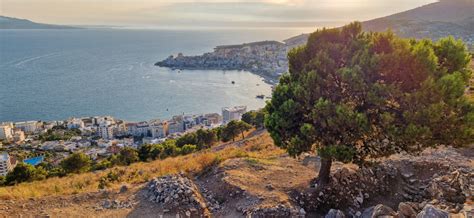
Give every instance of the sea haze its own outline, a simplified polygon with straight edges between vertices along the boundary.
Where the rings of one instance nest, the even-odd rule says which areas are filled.
[[[258,94],[271,95],[271,86],[263,83],[262,78],[248,72],[228,71],[178,71],[152,66],[155,62],[164,59],[169,55],[181,52],[185,54],[199,54],[210,51],[217,45],[239,43],[269,39],[282,40],[288,37],[299,34],[298,30],[277,30],[273,29],[257,30],[202,30],[190,31],[168,30],[145,30],[87,29],[83,30],[0,30],[0,121],[47,120],[60,120],[75,116],[111,115],[125,120],[136,121],[158,118],[165,119],[177,114],[192,114],[214,112],[220,112],[221,106],[246,105],[251,109],[262,108],[265,101],[254,97]],[[235,85],[230,84],[235,80]]]

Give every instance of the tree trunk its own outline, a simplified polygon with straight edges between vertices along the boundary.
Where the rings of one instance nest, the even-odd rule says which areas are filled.
[[[241,131],[242,139],[245,139],[244,132],[245,131]]]
[[[321,166],[319,172],[317,181],[319,186],[323,186],[329,183],[330,181],[330,172],[332,163],[332,159],[325,158],[321,158]]]

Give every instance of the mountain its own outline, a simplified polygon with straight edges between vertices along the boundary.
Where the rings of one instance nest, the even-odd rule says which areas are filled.
[[[363,30],[368,31],[380,32],[390,29],[396,34],[402,37],[415,38],[430,38],[434,40],[451,35],[456,38],[460,38],[470,45],[474,45],[474,0],[442,0],[437,2],[422,6],[414,9],[384,17],[362,22]],[[302,44],[306,43],[309,34],[303,34],[293,37],[288,40]]]
[[[79,28],[68,26],[56,25],[37,23],[33,22],[29,20],[24,19],[12,18],[13,17],[0,16],[0,29],[77,29]]]
[[[474,44],[474,0],[442,0],[437,2],[422,6],[414,9],[384,17],[364,22],[363,23],[364,30],[373,31],[383,31],[390,29],[399,36],[406,37],[423,38],[427,37],[435,40],[445,36],[452,35],[457,38],[461,38],[469,44]]]

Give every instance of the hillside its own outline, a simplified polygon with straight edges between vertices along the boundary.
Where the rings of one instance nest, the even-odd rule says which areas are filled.
[[[32,22],[32,21],[24,19],[12,18],[13,17],[0,16],[0,29],[77,29],[79,28],[69,26],[57,25],[45,24]]]
[[[474,0],[444,0],[433,3],[416,8],[403,12],[384,17],[362,22],[364,30],[378,32],[390,29],[399,36],[403,37],[426,38],[430,38],[434,40],[451,35],[457,38],[461,38],[468,44],[474,44]],[[306,43],[309,34],[302,34],[283,41],[290,41],[298,44],[302,44]]]
[[[209,150],[195,154],[144,163],[136,163],[129,166],[42,181],[22,184],[12,187],[0,188],[0,216],[28,216],[143,217],[156,217],[161,214],[167,217],[187,216],[198,217],[204,215],[215,217],[285,217],[296,216],[317,217],[324,214],[338,202],[339,208],[347,214],[363,212],[362,217],[381,212],[371,206],[381,205],[385,208],[393,208],[390,213],[395,214],[398,204],[403,205],[398,214],[405,212],[403,207],[409,205],[413,213],[419,213],[427,205],[433,205],[453,213],[459,213],[463,205],[465,212],[472,206],[472,196],[465,205],[453,203],[451,196],[467,194],[474,188],[468,181],[473,178],[473,148],[456,149],[443,147],[426,151],[419,156],[413,156],[404,154],[392,156],[374,167],[359,169],[356,165],[336,163],[332,170],[333,184],[330,188],[318,193],[311,186],[319,168],[319,159],[315,154],[307,153],[296,159],[290,157],[282,150],[274,146],[271,139],[266,131],[255,131],[244,140],[217,145]],[[112,174],[118,175],[117,179],[109,183],[106,189],[101,190],[96,187],[101,179]]]
[[[425,38],[426,37],[436,39],[450,35],[452,35],[457,38],[461,38],[471,44],[474,42],[474,0],[444,0],[426,5],[410,10],[385,17],[363,22],[363,26],[365,30],[374,31],[383,31],[390,29],[400,36],[405,37]]]

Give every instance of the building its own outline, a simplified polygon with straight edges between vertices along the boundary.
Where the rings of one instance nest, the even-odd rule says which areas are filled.
[[[13,169],[16,165],[16,161],[7,154],[9,153],[1,153],[0,156],[0,176],[6,176],[8,173],[9,172],[13,170]]]
[[[13,138],[13,125],[10,123],[4,123],[0,125],[0,140],[2,140],[11,141]]]
[[[222,116],[217,113],[212,113],[210,114],[205,114],[204,117],[205,118],[207,122],[206,123],[207,126],[217,125],[222,123]]]
[[[132,135],[137,136],[147,137],[151,135],[150,130],[150,126],[148,122],[140,122],[136,124],[136,128],[133,129],[133,131]]]
[[[155,123],[150,126],[150,130],[151,132],[152,138],[165,138],[167,134],[168,130],[168,122],[164,121],[166,122],[156,123]]]
[[[113,126],[104,124],[102,124],[97,128],[97,132],[99,136],[103,139],[109,139],[109,140],[114,138],[114,130]]]
[[[168,135],[182,132],[184,131],[184,127],[183,122],[179,122],[174,120],[172,120],[168,122]]]
[[[41,122],[35,121],[25,121],[23,122],[17,122],[15,123],[15,127],[20,129],[26,133],[29,134],[37,132],[41,130]]]
[[[25,135],[25,133],[20,129],[17,128],[13,129],[13,139],[15,143],[20,143],[24,142],[26,138]]]
[[[226,124],[231,121],[234,120],[240,120],[243,114],[246,113],[247,106],[236,106],[234,107],[226,107],[222,108],[222,111],[223,123]]]
[[[81,129],[85,127],[85,125],[82,119],[78,118],[72,118],[67,121],[67,128],[70,129]]]

